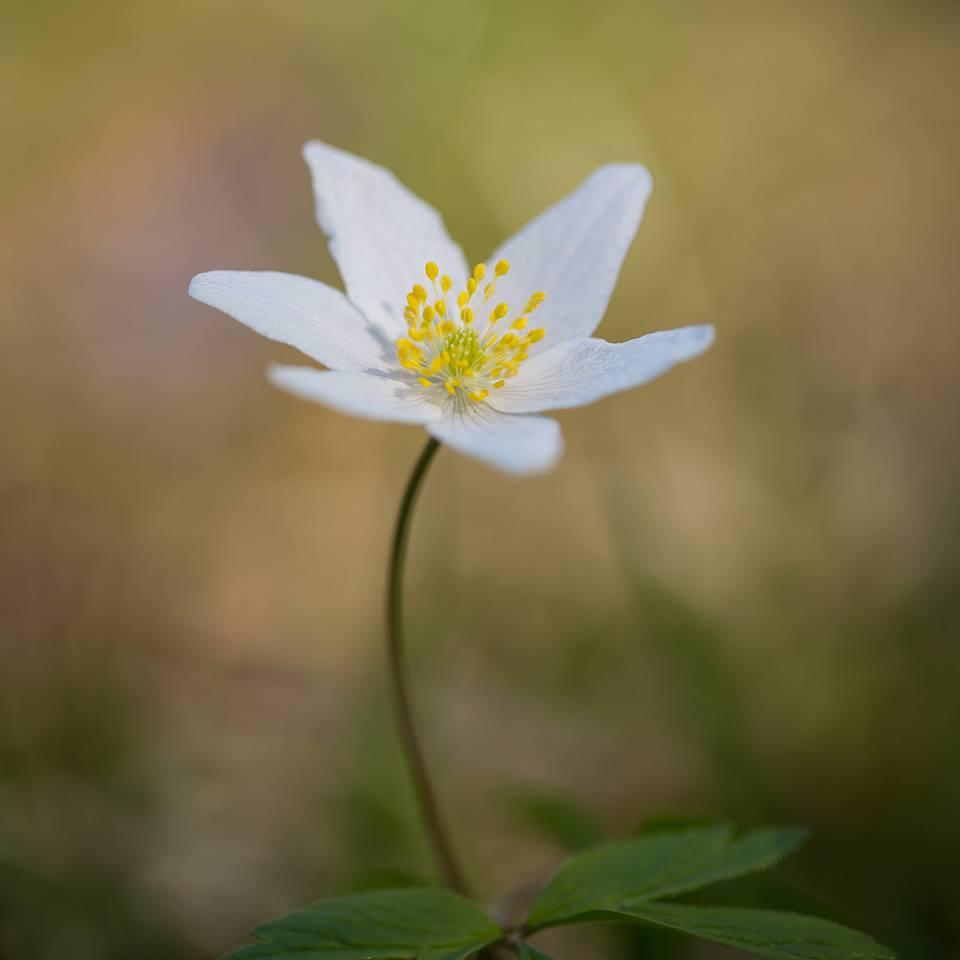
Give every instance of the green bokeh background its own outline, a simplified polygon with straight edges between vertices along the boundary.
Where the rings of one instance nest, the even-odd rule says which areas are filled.
[[[190,276],[209,268],[283,269],[338,282],[313,217],[300,144],[313,136],[382,162],[436,206],[475,260],[604,161],[643,160],[658,184],[600,333],[612,340],[688,323],[716,323],[715,349],[649,387],[560,415],[569,449],[556,472],[519,482],[444,452],[428,482],[413,536],[409,593],[411,652],[430,753],[471,875],[487,900],[541,878],[567,846],[628,831],[659,811],[703,812],[746,824],[806,822],[815,830],[805,854],[740,898],[815,909],[864,928],[914,959],[960,956],[960,519],[958,219],[960,8],[945,0],[406,2],[326,0],[0,3],[0,75],[6,130],[3,164],[0,543],[0,956],[5,960],[193,960],[216,956],[258,923],[325,893],[431,875],[389,722],[379,620],[388,532],[404,480],[423,439],[418,430],[351,421],[271,390],[264,366],[296,356],[185,297]],[[549,946],[558,957],[730,957],[717,947],[562,933]]]

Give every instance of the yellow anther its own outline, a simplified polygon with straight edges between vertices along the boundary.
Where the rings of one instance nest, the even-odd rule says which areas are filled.
[[[510,263],[501,259],[488,269],[483,263],[476,264],[466,279],[465,288],[454,295],[455,301],[445,299],[452,288],[451,277],[442,273],[436,261],[427,261],[424,266],[425,277],[433,287],[430,296],[423,284],[415,283],[406,295],[402,316],[408,328],[407,336],[396,340],[396,359],[402,368],[412,371],[418,384],[427,390],[443,388],[452,398],[460,393],[474,403],[484,402],[492,390],[503,389],[507,380],[517,375],[520,365],[527,360],[529,347],[546,336],[543,328],[528,330],[529,314],[546,300],[542,291],[531,294],[524,310],[512,315],[507,302],[482,310],[488,321],[481,329],[476,328],[477,314],[471,303],[482,285],[484,303],[494,303],[498,279],[510,271]],[[502,321],[510,327],[505,331],[497,326]]]
[[[529,299],[522,313],[530,313],[537,309],[546,299],[545,293],[541,292],[535,292]]]

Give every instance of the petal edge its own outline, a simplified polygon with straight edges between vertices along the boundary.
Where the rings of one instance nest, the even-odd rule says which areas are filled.
[[[537,216],[506,242],[491,257],[490,264],[504,258],[511,263],[511,271],[498,285],[498,297],[517,307],[534,291],[546,292],[546,301],[536,315],[537,325],[545,326],[550,344],[589,336],[601,321],[620,272],[621,265],[638,229],[654,183],[648,170],[640,164],[609,164],[596,169],[575,191]]]
[[[301,398],[326,406],[342,413],[370,420],[421,425],[441,417],[440,407],[428,401],[405,382],[377,374],[354,371],[321,371],[311,367],[274,365],[267,371],[270,382],[276,387]]]
[[[423,273],[427,261],[435,261],[459,283],[466,277],[466,263],[460,249],[449,236],[439,213],[405,186],[386,168],[317,140],[306,143],[302,153],[311,173],[317,222],[328,239],[330,250],[343,278],[348,297],[369,320],[391,336],[400,336],[406,327],[402,316],[406,293],[415,282],[424,282]]]
[[[193,299],[220,310],[269,339],[295,347],[318,362],[335,369],[361,369],[380,366],[384,361],[384,348],[377,340],[360,313],[350,304],[342,293],[318,281],[306,277],[274,271],[241,271],[217,270],[198,274],[191,281],[187,291]]]
[[[714,328],[710,325],[698,325],[653,333],[621,343],[612,343],[596,338],[583,339],[560,344],[530,359],[517,376],[490,398],[497,409],[514,414],[527,414],[587,405],[612,394],[642,385],[662,375],[679,363],[694,359],[710,347],[714,339]]]
[[[477,408],[468,415],[461,413],[427,424],[427,431],[438,440],[468,456],[481,461],[504,472],[520,476],[546,472],[554,466],[563,452],[563,441],[559,423],[551,418],[536,416],[518,416],[500,413],[490,408]]]

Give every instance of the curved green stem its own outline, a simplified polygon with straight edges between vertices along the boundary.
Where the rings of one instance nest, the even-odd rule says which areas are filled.
[[[420,813],[432,843],[437,861],[448,885],[463,896],[467,893],[466,884],[437,801],[413,715],[406,668],[402,624],[402,592],[408,536],[413,510],[422,481],[439,446],[439,442],[430,437],[413,470],[402,499],[394,531],[389,564],[386,617],[389,666],[396,720],[407,766],[414,788]]]

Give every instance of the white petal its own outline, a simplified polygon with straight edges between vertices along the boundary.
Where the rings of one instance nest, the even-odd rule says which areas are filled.
[[[382,367],[387,359],[388,344],[379,342],[371,328],[341,292],[306,277],[276,272],[236,271],[212,271],[194,277],[189,287],[190,297],[221,310],[270,339],[294,346],[316,361],[333,368],[360,369]]]
[[[378,374],[349,371],[339,372],[324,372],[313,368],[275,365],[270,368],[269,378],[274,385],[297,396],[332,408],[340,412],[367,419],[400,423],[425,424],[442,416],[440,406],[427,400],[424,394],[402,381]]]
[[[700,325],[653,333],[621,344],[592,338],[564,343],[533,357],[521,366],[518,375],[490,396],[490,402],[503,411],[520,414],[582,406],[614,393],[641,385],[663,374],[676,364],[694,358],[706,350],[714,342],[713,326]]]
[[[483,461],[503,471],[517,475],[538,473],[548,470],[555,464],[564,449],[559,425],[554,419],[532,416],[517,416],[500,413],[486,406],[478,406],[468,413],[458,413],[427,425],[427,429],[435,438],[469,456]]]
[[[589,336],[599,324],[615,285],[624,256],[635,234],[652,188],[652,179],[645,167],[635,164],[617,164],[600,167],[573,194],[545,211],[499,248],[490,259],[490,269],[500,258],[511,262],[510,272],[498,281],[496,299],[508,303],[515,312],[521,310],[531,292],[545,291],[546,301],[531,319],[531,326],[545,326],[547,335],[543,345]]]
[[[338,266],[351,301],[373,322],[391,336],[398,336],[406,327],[402,316],[406,294],[415,282],[428,286],[424,271],[425,263],[433,260],[460,285],[465,278],[467,269],[461,250],[449,237],[438,213],[397,181],[391,172],[370,162],[315,140],[305,145],[303,154],[311,170],[315,195],[317,221],[328,238],[331,253]]]

